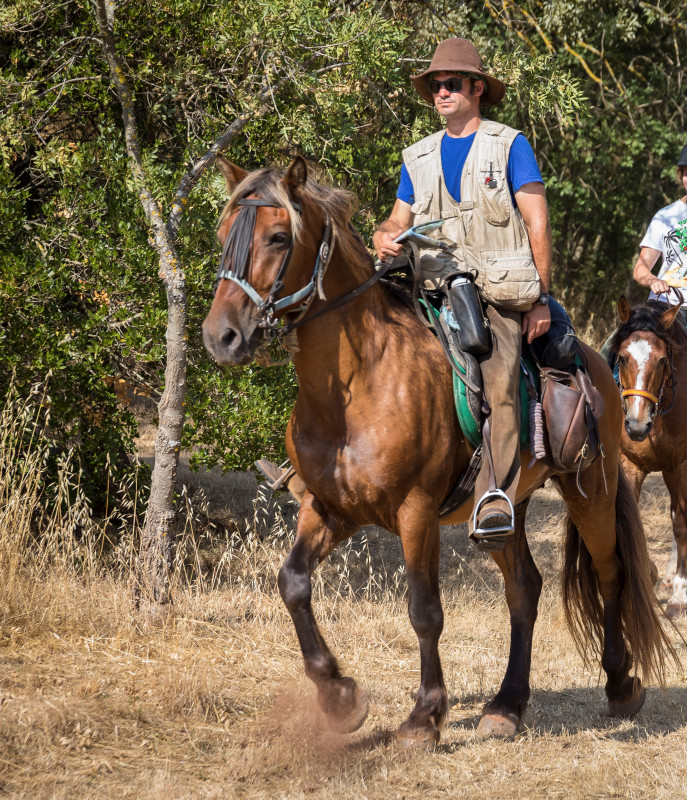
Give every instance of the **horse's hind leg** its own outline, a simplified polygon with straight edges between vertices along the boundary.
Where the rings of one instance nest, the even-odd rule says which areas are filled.
[[[666,612],[669,616],[676,616],[687,611],[687,498],[685,494],[687,487],[687,466],[683,465],[673,472],[663,471],[663,477],[670,494],[671,502],[671,513],[673,528],[673,550],[675,554],[675,564],[672,582],[672,595],[668,601]]]
[[[345,528],[327,512],[319,501],[309,493],[304,496],[298,520],[297,536],[292,549],[279,572],[278,583],[282,598],[293,620],[303,655],[306,673],[317,686],[319,704],[332,726],[343,732],[351,732],[360,727],[366,718],[368,710],[367,696],[356,686],[354,679],[342,676],[335,658],[327,646],[319,630],[312,611],[311,600],[311,573],[336,545],[347,538],[352,531]]]
[[[583,499],[577,487],[575,474],[564,474],[557,477],[568,511],[568,520],[564,575],[564,601],[567,619],[578,647],[585,653],[590,641],[602,644],[602,665],[607,677],[605,689],[608,700],[607,711],[612,716],[631,717],[641,709],[646,693],[639,678],[631,676],[633,661],[625,641],[624,627],[634,644],[641,667],[645,666],[646,639],[654,634],[635,630],[642,622],[623,614],[622,592],[637,593],[632,612],[636,611],[638,617],[646,615],[652,625],[651,609],[647,610],[653,595],[648,579],[650,567],[634,492],[619,470],[617,494],[613,490],[617,478],[606,465],[609,491],[607,495],[600,474],[601,464],[598,460],[582,476],[583,488],[588,497]],[[623,546],[618,551],[616,538],[623,535]],[[629,563],[633,558],[639,563]]]
[[[439,525],[435,510],[425,509],[413,504],[411,508],[403,508],[399,513],[399,529],[407,567],[409,597],[408,606],[410,620],[418,638],[420,652],[421,682],[413,710],[396,735],[400,743],[413,746],[431,747],[438,743],[447,712],[448,703],[438,651],[438,643],[443,627],[443,613],[439,591]]]
[[[526,538],[525,519],[529,498],[516,506],[514,536],[509,537],[503,551],[491,553],[504,576],[506,597],[510,614],[511,636],[508,666],[499,693],[484,707],[477,731],[483,735],[502,736],[512,736],[516,733],[524,715],[530,693],[529,677],[530,673],[533,632],[542,585],[542,578],[532,558]]]
[[[638,503],[640,496],[642,487],[648,473],[635,464],[626,454],[621,453],[620,459],[622,468]],[[672,585],[672,580],[675,570],[673,565],[672,572],[670,564],[669,565],[662,583],[665,588],[670,588]],[[658,569],[652,560],[651,564],[652,574],[652,583],[658,582]]]

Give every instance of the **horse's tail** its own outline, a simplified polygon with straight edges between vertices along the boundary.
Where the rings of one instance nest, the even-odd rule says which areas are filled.
[[[651,577],[652,565],[647,552],[646,541],[636,498],[620,464],[616,500],[616,552],[623,570],[620,606],[622,628],[633,665],[648,682],[652,676],[663,687],[666,679],[666,662],[669,658],[679,665],[677,654],[661,625]],[[592,569],[591,557],[573,521],[568,517],[567,523],[563,575],[563,601],[566,620],[577,649],[588,665],[591,656],[601,657],[603,646],[603,607],[597,581]]]

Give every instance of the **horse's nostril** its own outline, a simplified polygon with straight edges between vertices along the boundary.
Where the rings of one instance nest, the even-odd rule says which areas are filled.
[[[220,339],[221,344],[225,347],[230,347],[236,338],[236,331],[228,327],[221,336]]]

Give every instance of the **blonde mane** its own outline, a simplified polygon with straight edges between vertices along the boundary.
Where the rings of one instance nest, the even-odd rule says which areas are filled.
[[[357,199],[354,194],[346,190],[324,186],[308,178],[307,182],[301,190],[301,196],[305,203],[327,210],[334,229],[336,243],[344,259],[372,260],[360,236],[351,224],[351,218],[357,208]],[[285,171],[274,169],[261,169],[247,175],[235,188],[220,217],[218,227],[235,209],[239,200],[254,194],[287,211],[294,238],[300,240],[303,228],[303,221],[282,181]]]

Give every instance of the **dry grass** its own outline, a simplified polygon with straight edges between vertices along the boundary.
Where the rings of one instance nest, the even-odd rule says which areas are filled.
[[[195,513],[187,514],[178,564],[175,613],[163,623],[146,623],[132,614],[127,583],[90,562],[84,542],[70,540],[68,518],[44,521],[43,537],[53,549],[35,546],[27,512],[38,488],[27,470],[23,482],[0,463],[0,523],[0,795],[21,798],[302,798],[407,798],[462,797],[671,798],[682,795],[687,753],[687,692],[683,675],[672,674],[667,691],[652,690],[637,721],[623,722],[603,717],[603,676],[585,671],[564,626],[558,587],[562,508],[553,490],[543,489],[531,504],[532,549],[546,581],[535,638],[531,702],[523,732],[513,741],[481,740],[475,732],[481,706],[497,688],[506,666],[509,626],[499,574],[489,559],[470,549],[463,527],[445,529],[441,562],[446,620],[441,652],[451,704],[450,718],[437,753],[407,752],[396,747],[391,734],[410,711],[419,679],[418,648],[405,609],[403,570],[397,541],[385,531],[363,531],[318,573],[315,587],[316,611],[324,633],[346,672],[357,678],[370,696],[370,717],[358,733],[346,737],[327,730],[319,718],[293,629],[275,589],[275,576],[291,535],[291,513],[270,509],[268,526],[241,522],[232,541],[194,529]],[[670,532],[666,494],[659,480],[648,480],[642,509],[655,559],[661,570],[667,561]],[[205,511],[226,508],[228,491],[238,492],[248,478],[236,478],[230,491],[214,475]]]

